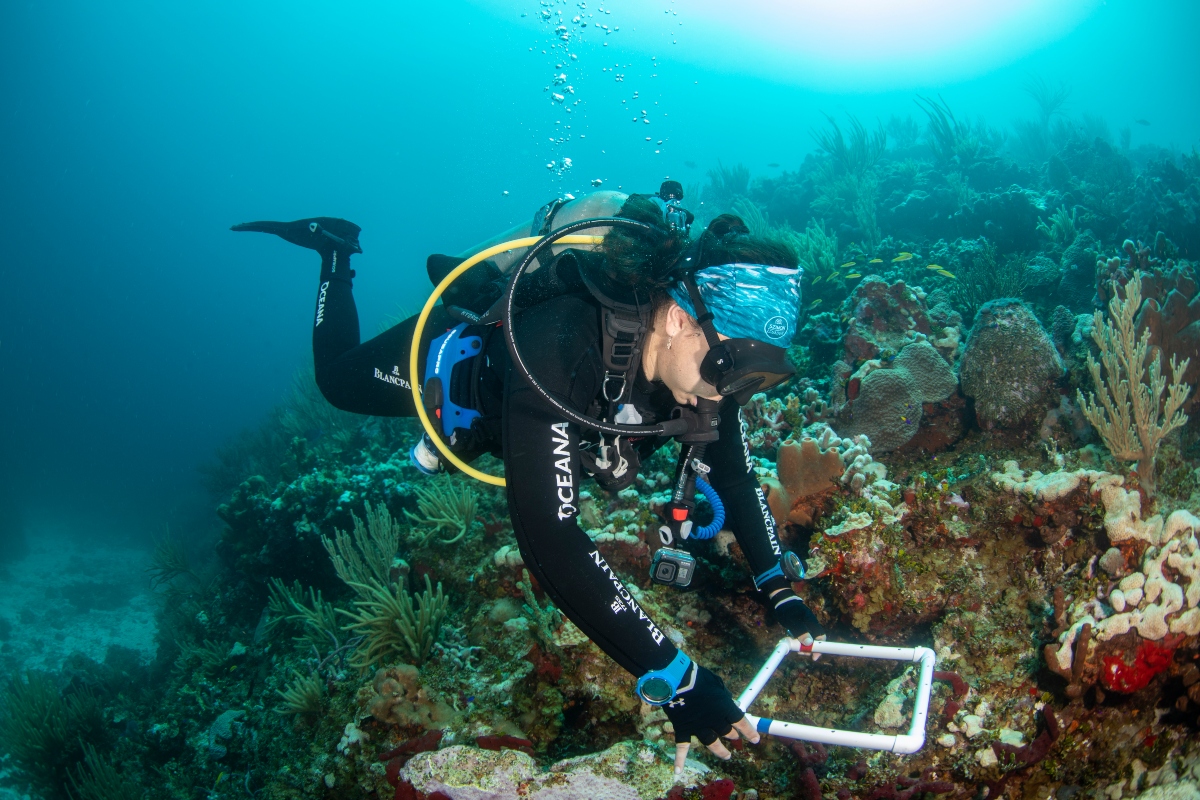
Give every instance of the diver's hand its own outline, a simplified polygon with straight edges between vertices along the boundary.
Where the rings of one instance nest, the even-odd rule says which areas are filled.
[[[793,593],[790,586],[778,589],[770,593],[770,601],[774,608],[776,618],[789,634],[795,638],[801,638],[806,634],[816,638],[823,638],[826,632],[824,628],[804,601]]]
[[[696,736],[715,755],[724,760],[731,759],[731,753],[718,738],[722,736],[733,741],[745,736],[752,744],[760,741],[760,736],[743,712],[734,702],[732,696],[719,677],[694,662],[674,698],[663,708],[673,725],[676,744],[675,775],[682,774],[692,735]]]

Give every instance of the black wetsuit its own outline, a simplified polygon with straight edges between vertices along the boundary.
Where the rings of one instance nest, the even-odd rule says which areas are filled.
[[[504,458],[511,520],[525,565],[560,610],[616,662],[636,676],[669,665],[677,649],[631,595],[577,521],[581,473],[579,429],[544,403],[512,368],[502,337],[493,335],[485,348],[486,366],[480,375],[479,398],[485,420],[473,448],[493,451]],[[409,347],[416,321],[415,316],[360,345],[358,318],[351,290],[352,273],[334,258],[324,257],[313,339],[316,381],[324,395],[335,406],[352,412],[386,416],[414,416],[416,410],[408,380]],[[601,360],[599,305],[589,294],[565,294],[523,311],[515,322],[522,355],[541,384],[568,406],[584,413],[599,395],[604,368]],[[750,461],[738,410],[728,400],[722,408],[719,440],[707,448],[706,461],[712,469],[709,480],[724,502],[728,527],[734,532],[755,576],[777,565],[780,551],[774,523]],[[665,387],[650,384],[639,373],[632,401],[648,425],[668,415],[676,403]],[[422,337],[421,369],[430,341],[455,325],[439,306],[429,320]],[[643,441],[638,450],[654,450],[666,440]],[[780,577],[763,586],[768,590],[788,584]]]

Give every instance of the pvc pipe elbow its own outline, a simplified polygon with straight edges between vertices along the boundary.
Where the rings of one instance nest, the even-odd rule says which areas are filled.
[[[919,735],[903,734],[895,737],[895,743],[891,751],[900,754],[912,754],[917,752],[923,747],[925,740],[924,733]]]

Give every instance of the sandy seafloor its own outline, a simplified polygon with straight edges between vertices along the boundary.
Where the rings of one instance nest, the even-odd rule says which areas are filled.
[[[154,597],[145,570],[150,558],[144,546],[89,542],[74,534],[51,528],[29,531],[27,556],[0,565],[0,678],[7,679],[26,670],[61,670],[67,657],[76,652],[102,663],[113,645],[136,651],[142,663],[149,663],[155,655]]]

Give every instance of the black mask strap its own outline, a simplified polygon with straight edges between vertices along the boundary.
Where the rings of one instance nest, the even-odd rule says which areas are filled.
[[[682,280],[687,290],[695,311],[697,321],[700,325],[710,348],[716,348],[721,341],[712,322],[714,316],[708,309],[701,298],[693,273],[688,273]]]

